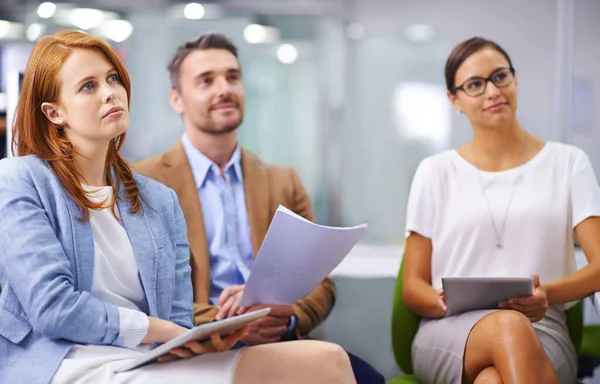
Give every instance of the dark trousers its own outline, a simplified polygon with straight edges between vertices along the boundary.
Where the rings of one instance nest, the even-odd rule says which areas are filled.
[[[385,384],[385,380],[382,374],[378,371],[371,365],[357,356],[347,351],[349,357],[357,384]]]

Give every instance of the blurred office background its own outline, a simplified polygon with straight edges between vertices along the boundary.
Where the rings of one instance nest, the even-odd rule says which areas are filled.
[[[184,126],[168,104],[167,62],[179,44],[205,31],[225,32],[239,47],[247,94],[246,116],[240,131],[241,143],[266,160],[296,166],[312,200],[318,223],[333,225],[351,225],[367,222],[370,228],[350,260],[337,271],[339,303],[327,322],[315,334],[336,341],[370,361],[389,378],[397,374],[389,339],[389,316],[394,280],[402,253],[405,210],[411,179],[420,159],[469,140],[471,132],[465,117],[453,114],[445,94],[443,71],[446,58],[454,45],[476,34],[499,42],[511,55],[519,81],[519,116],[524,127],[541,138],[575,144],[587,151],[598,173],[600,169],[600,0],[591,0],[309,0],[217,0],[190,4],[176,0],[75,0],[68,3],[45,3],[29,0],[0,0],[0,108],[10,119],[14,106],[14,85],[27,60],[32,45],[39,36],[65,28],[78,28],[103,37],[116,47],[132,77],[131,123],[124,155],[133,162],[165,150],[181,136]],[[594,321],[594,314],[588,313],[587,321]]]

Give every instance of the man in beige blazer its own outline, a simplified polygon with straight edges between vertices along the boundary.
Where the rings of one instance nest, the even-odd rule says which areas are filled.
[[[218,34],[205,34],[180,46],[169,66],[171,86],[169,97],[172,108],[182,116],[185,132],[181,140],[165,152],[135,165],[134,170],[160,181],[175,190],[186,219],[188,236],[190,245],[195,318],[198,324],[236,315],[246,279],[278,206],[282,205],[313,222],[310,200],[294,168],[265,164],[255,155],[239,146],[237,130],[243,119],[245,96],[241,69],[237,57],[237,49],[225,36]],[[269,315],[252,323],[243,342],[247,345],[253,345],[302,338],[326,318],[335,301],[335,286],[327,277],[307,296],[291,306],[269,305],[272,309]],[[384,377],[365,361],[348,352],[357,382],[373,384],[384,383]]]
[[[174,189],[177,194],[186,219],[191,255],[192,277],[194,292],[194,314],[198,324],[213,321],[217,314],[218,310],[214,303],[209,303],[210,276],[209,249],[201,205],[191,169],[181,142],[180,141],[165,152],[135,165],[134,170],[157,180]],[[251,152],[241,149],[241,166],[243,173],[248,215],[251,231],[253,254],[257,254],[279,203],[312,222],[313,218],[309,199],[294,169],[265,164]],[[325,279],[311,294],[293,305],[293,310],[298,319],[298,331],[302,334],[306,334],[324,320],[332,306],[335,298],[335,288],[331,279]]]
[[[171,77],[170,104],[182,116],[185,127],[184,137],[165,152],[134,165],[134,170],[157,180],[174,189],[177,194],[185,216],[190,246],[194,299],[194,314],[198,324],[213,321],[218,311],[213,278],[215,271],[210,269],[215,238],[207,238],[207,225],[203,211],[215,208],[204,204],[221,204],[220,200],[203,201],[203,191],[211,170],[194,172],[194,158],[220,170],[223,182],[227,183],[224,171],[234,158],[240,166],[243,183],[241,207],[236,207],[237,213],[246,206],[247,215],[237,215],[240,227],[249,223],[252,257],[256,256],[277,208],[280,204],[309,220],[314,221],[310,200],[294,168],[265,164],[254,154],[238,146],[237,127],[242,123],[244,103],[244,91],[236,49],[223,35],[209,34],[183,45],[178,51],[169,67]],[[246,340],[249,345],[298,337],[308,333],[326,318],[335,300],[335,288],[331,279],[325,279],[309,295],[290,307],[272,306],[271,319],[257,322],[250,330]],[[234,293],[240,298],[244,285],[235,285],[221,293],[223,302]],[[209,216],[225,215],[225,208]],[[216,228],[208,234],[219,232]]]

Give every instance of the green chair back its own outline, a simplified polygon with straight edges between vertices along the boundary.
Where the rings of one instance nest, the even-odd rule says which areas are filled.
[[[413,374],[412,363],[412,358],[411,351],[413,339],[417,332],[419,327],[420,317],[418,316],[407,307],[403,299],[403,269],[404,265],[402,261],[397,278],[395,289],[392,313],[391,325],[392,343],[395,360],[403,373],[408,374]]]
[[[567,326],[571,340],[574,346],[576,351],[579,352],[581,348],[583,336],[583,328],[584,330],[583,322],[584,318],[583,309],[583,300],[580,300],[572,307],[566,310],[566,320]]]

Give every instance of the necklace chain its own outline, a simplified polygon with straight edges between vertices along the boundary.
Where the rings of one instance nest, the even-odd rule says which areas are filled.
[[[482,174],[473,144],[471,145],[472,153],[474,158],[482,193],[487,206],[490,219],[497,242],[496,247],[500,249],[503,248],[503,237],[506,221],[517,187],[514,187],[509,199],[508,204],[503,217],[501,227],[498,229],[495,222],[491,206],[483,180]],[[526,133],[523,146],[522,163],[523,165],[525,161],[528,135]],[[517,177],[517,182],[521,175],[522,169],[519,169],[519,173]]]

